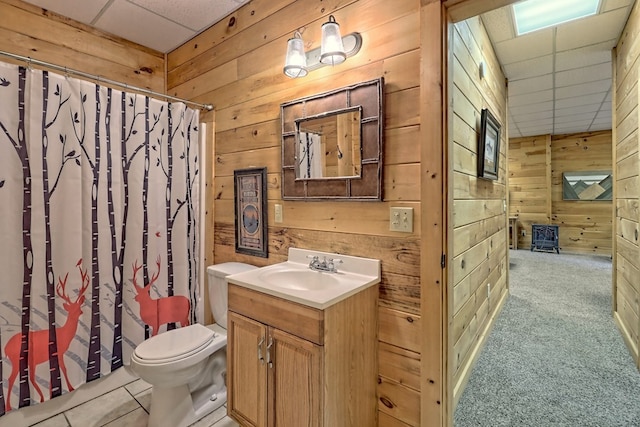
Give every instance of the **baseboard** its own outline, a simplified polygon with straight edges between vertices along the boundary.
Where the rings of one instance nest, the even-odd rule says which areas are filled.
[[[635,362],[640,371],[640,355],[638,352],[638,347],[636,342],[634,342],[629,332],[624,323],[621,319],[618,312],[613,312],[613,317],[616,324],[621,334],[623,339]]]
[[[457,384],[455,384],[453,391],[453,400],[452,413],[454,412],[460,398],[468,382],[471,373],[484,346],[489,335],[493,328],[494,324],[502,310],[509,294],[508,290],[506,290],[499,301],[496,308],[487,323],[485,328],[478,337],[477,343],[471,352],[470,356],[465,364],[462,368],[462,373]]]

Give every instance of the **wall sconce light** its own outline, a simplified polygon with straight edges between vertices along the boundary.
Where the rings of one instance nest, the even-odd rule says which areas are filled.
[[[292,78],[302,77],[306,76],[309,72],[327,65],[336,65],[342,63],[348,58],[358,53],[362,45],[362,38],[360,34],[356,32],[351,33],[341,38],[339,25],[331,14],[328,21],[322,25],[322,32],[321,47],[304,53],[304,43],[301,35],[297,30],[294,34],[294,37],[288,40],[287,53],[285,60],[284,74]]]
[[[289,39],[287,49],[286,62],[284,68],[285,75],[292,78],[303,77],[308,74],[306,56],[304,50],[304,43],[300,33],[296,31],[293,38]]]

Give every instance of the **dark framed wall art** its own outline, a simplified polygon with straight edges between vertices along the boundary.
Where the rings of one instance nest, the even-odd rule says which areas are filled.
[[[488,109],[483,109],[481,113],[481,125],[480,136],[478,142],[478,177],[493,180],[497,180],[499,171],[500,145],[500,138],[501,126],[497,120]]]
[[[268,257],[266,181],[266,168],[251,168],[251,169],[234,170],[235,232],[235,246],[236,252],[261,257]]]

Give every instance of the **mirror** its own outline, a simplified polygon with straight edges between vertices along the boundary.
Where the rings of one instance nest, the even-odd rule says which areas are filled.
[[[329,113],[307,118],[296,120],[296,179],[315,179],[343,177],[348,178],[361,177],[361,107],[356,107],[335,113]]]
[[[383,111],[383,78],[374,80],[288,102],[281,105],[282,145],[282,171],[281,188],[283,200],[382,200]]]

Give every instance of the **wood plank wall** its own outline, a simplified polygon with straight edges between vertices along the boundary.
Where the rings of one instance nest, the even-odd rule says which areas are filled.
[[[449,272],[452,301],[450,338],[453,348],[449,359],[452,371],[453,401],[457,402],[462,392],[484,339],[507,294],[507,242],[505,206],[506,202],[507,104],[507,90],[504,76],[481,20],[477,16],[453,25],[450,50],[453,82],[452,93],[452,170],[452,218],[453,236],[451,240],[453,259]],[[477,178],[477,147],[479,135],[481,111],[487,107],[502,125],[500,143],[499,180],[493,181]],[[480,78],[479,68],[482,62],[484,71],[484,78]]]
[[[380,286],[379,335],[379,426],[416,426],[420,424],[421,391],[420,387],[422,326],[420,256],[440,256],[442,247],[437,243],[432,246],[433,254],[421,254],[420,144],[420,1],[354,0],[254,0],[168,55],[168,93],[216,105],[214,167],[207,191],[207,210],[212,210],[214,227],[206,233],[213,238],[206,255],[211,262],[240,261],[258,265],[272,264],[285,260],[290,246],[382,259],[382,282]],[[281,144],[279,105],[284,102],[380,77],[385,77],[385,132],[383,202],[316,202],[282,201],[280,191]],[[266,166],[268,173],[268,225],[269,255],[267,259],[236,254],[234,244],[233,173],[235,169]],[[363,46],[359,54],[336,67],[327,67],[311,72],[306,78],[294,80],[285,77],[282,72],[287,39],[300,27],[307,50],[319,46],[321,26],[327,19],[332,13],[344,33],[359,31],[363,37]],[[389,231],[389,210],[391,206],[414,207],[414,231],[408,234]],[[276,203],[283,205],[283,223],[274,223],[274,207]],[[439,372],[441,365],[437,364],[433,369]]]
[[[614,203],[615,203],[613,264],[614,268],[613,281],[614,317],[631,352],[640,370],[640,255],[638,238],[640,227],[640,165],[638,127],[640,110],[638,84],[640,64],[637,60],[640,56],[640,4],[636,1],[614,53],[614,108],[613,115],[615,126],[613,152],[613,161],[615,165]]]
[[[602,171],[607,170],[612,171],[612,132],[607,130],[598,132],[558,135],[547,135],[509,139],[509,216],[518,216],[518,248],[529,249],[531,244],[531,224],[559,224],[559,245],[561,251],[572,253],[589,253],[601,255],[612,255],[612,201],[564,201],[562,194],[563,172],[597,170]]]
[[[75,69],[132,85],[162,92],[165,90],[164,62],[164,54],[136,44],[18,0],[0,0],[0,50]],[[18,63],[1,55],[0,61]]]

